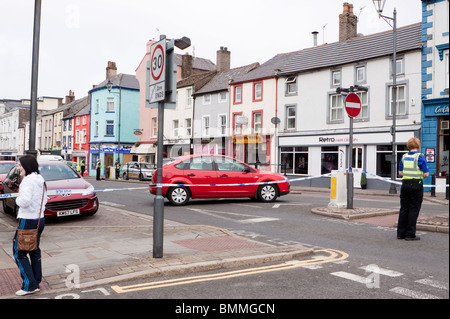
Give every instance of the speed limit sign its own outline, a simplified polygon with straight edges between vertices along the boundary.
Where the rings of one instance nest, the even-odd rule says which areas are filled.
[[[151,46],[150,53],[150,68],[149,91],[149,102],[152,103],[164,100],[165,96],[165,75],[166,41],[165,39],[155,43]]]

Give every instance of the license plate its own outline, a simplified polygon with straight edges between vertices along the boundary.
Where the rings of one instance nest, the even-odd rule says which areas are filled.
[[[78,209],[74,210],[59,211],[57,212],[57,216],[60,217],[65,216],[76,215],[80,214],[80,210]]]

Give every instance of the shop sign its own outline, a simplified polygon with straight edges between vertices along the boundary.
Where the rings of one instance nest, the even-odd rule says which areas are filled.
[[[257,134],[252,134],[248,135],[233,135],[233,143],[236,144],[251,144],[262,143],[263,141],[263,139],[261,135]]]

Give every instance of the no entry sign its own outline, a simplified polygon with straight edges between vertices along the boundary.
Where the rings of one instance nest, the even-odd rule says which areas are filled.
[[[361,110],[361,103],[360,99],[358,95],[354,93],[351,93],[346,97],[345,102],[345,109],[348,115],[352,117],[354,117],[358,116]]]

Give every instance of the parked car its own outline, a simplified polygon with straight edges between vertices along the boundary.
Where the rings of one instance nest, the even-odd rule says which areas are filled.
[[[10,170],[10,169],[16,165],[16,162],[14,161],[0,161],[0,192],[2,188],[2,183],[7,174]]]
[[[99,205],[96,193],[92,193],[94,187],[83,178],[63,161],[43,159],[38,159],[40,173],[46,181],[47,187],[47,191],[61,191],[59,195],[49,195],[44,214],[45,217],[59,217],[71,215],[92,215],[97,212]],[[2,194],[18,193],[21,180],[18,165],[15,165],[9,172],[3,181]],[[3,199],[3,208],[4,212],[10,211],[17,214],[18,208],[15,202],[15,197]],[[90,194],[76,193],[81,191],[85,192]]]
[[[122,177],[127,180],[130,178],[135,178],[141,180],[151,180],[153,171],[155,169],[155,165],[151,163],[143,162],[127,162],[122,168]]]
[[[163,184],[182,184],[178,186],[166,186],[162,188],[163,195],[174,205],[182,205],[187,204],[190,198],[224,198],[245,197],[256,198],[263,202],[271,202],[276,200],[280,196],[290,193],[290,184],[287,178],[281,174],[258,170],[246,164],[227,156],[213,155],[190,155],[178,158],[178,159],[163,166]],[[151,194],[156,194],[156,186],[152,185],[150,189]],[[153,174],[153,184],[156,184],[157,178],[156,170]],[[231,184],[231,186],[219,186],[222,184]],[[194,186],[206,184],[210,186]],[[264,183],[266,182],[277,182],[275,183]]]

